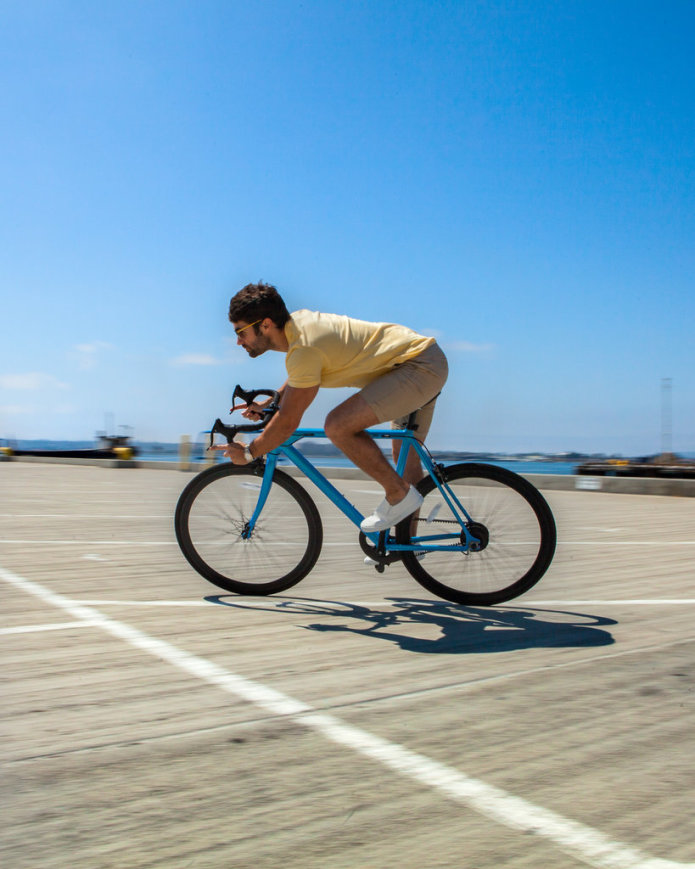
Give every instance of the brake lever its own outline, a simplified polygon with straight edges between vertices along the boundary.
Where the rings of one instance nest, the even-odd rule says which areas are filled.
[[[270,403],[267,407],[263,408],[261,412],[265,418],[268,418],[277,411],[279,407],[280,395],[279,391],[268,389],[258,389],[244,390],[241,386],[237,384],[233,394],[233,400],[238,397],[242,399],[247,407],[254,403],[257,397],[261,395],[266,396],[272,399]],[[234,405],[229,413],[241,408],[240,406]]]
[[[208,449],[212,449],[214,445],[214,435],[217,433],[222,434],[226,439],[228,444],[232,443],[237,433],[238,427],[233,425],[231,426],[224,424],[218,417],[210,430],[210,439]]]
[[[214,447],[214,437],[215,433],[221,434],[226,438],[228,443],[232,443],[236,435],[241,432],[248,433],[262,431],[279,408],[280,393],[274,390],[266,389],[244,390],[238,383],[233,393],[233,405],[230,410],[230,414],[237,410],[247,407],[254,402],[257,396],[264,395],[272,399],[271,403],[260,411],[262,419],[256,423],[240,425],[226,425],[218,417],[210,431],[210,443],[208,449]],[[245,401],[245,405],[235,405],[234,400],[238,397]]]

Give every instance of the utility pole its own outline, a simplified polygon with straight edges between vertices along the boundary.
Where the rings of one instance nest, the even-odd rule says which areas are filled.
[[[661,414],[662,430],[661,434],[662,446],[661,450],[662,454],[668,454],[672,453],[672,378],[662,378],[661,389]]]

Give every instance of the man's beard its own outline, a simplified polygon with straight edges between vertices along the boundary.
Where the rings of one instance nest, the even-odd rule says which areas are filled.
[[[256,345],[255,347],[251,348],[245,348],[247,352],[251,358],[255,358],[261,355],[267,351],[270,347],[269,341],[266,339],[260,346]]]

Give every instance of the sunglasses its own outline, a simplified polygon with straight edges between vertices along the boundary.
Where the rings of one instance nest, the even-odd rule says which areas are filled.
[[[236,335],[238,336],[247,329],[261,322],[266,318],[261,318],[253,322],[242,327],[235,328],[234,330]]]

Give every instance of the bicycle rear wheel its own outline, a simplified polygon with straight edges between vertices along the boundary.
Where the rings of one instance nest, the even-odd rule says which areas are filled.
[[[184,555],[193,568],[212,583],[228,591],[240,594],[265,595],[284,590],[299,582],[313,567],[321,550],[323,535],[319,513],[309,494],[292,478],[281,470],[275,469],[267,500],[250,535],[248,523],[255,511],[261,489],[263,466],[236,466],[230,463],[206,470],[193,479],[183,491],[176,508],[175,527],[178,543]]]
[[[452,548],[466,539],[460,524],[430,475],[426,477],[417,486],[424,498],[413,536],[421,540],[426,555],[419,560],[414,552],[404,552],[403,559],[404,566],[420,584],[435,595],[458,603],[478,605],[493,605],[519,596],[539,581],[551,563],[556,545],[556,530],[552,512],[542,495],[525,479],[505,469],[483,464],[463,463],[442,468],[444,480],[472,520],[468,528],[482,542],[480,551],[460,552]],[[399,543],[408,543],[413,529],[409,518],[397,525],[396,534]],[[431,544],[453,547],[448,551],[426,551],[428,539],[446,534],[457,535],[447,540],[430,540]]]

